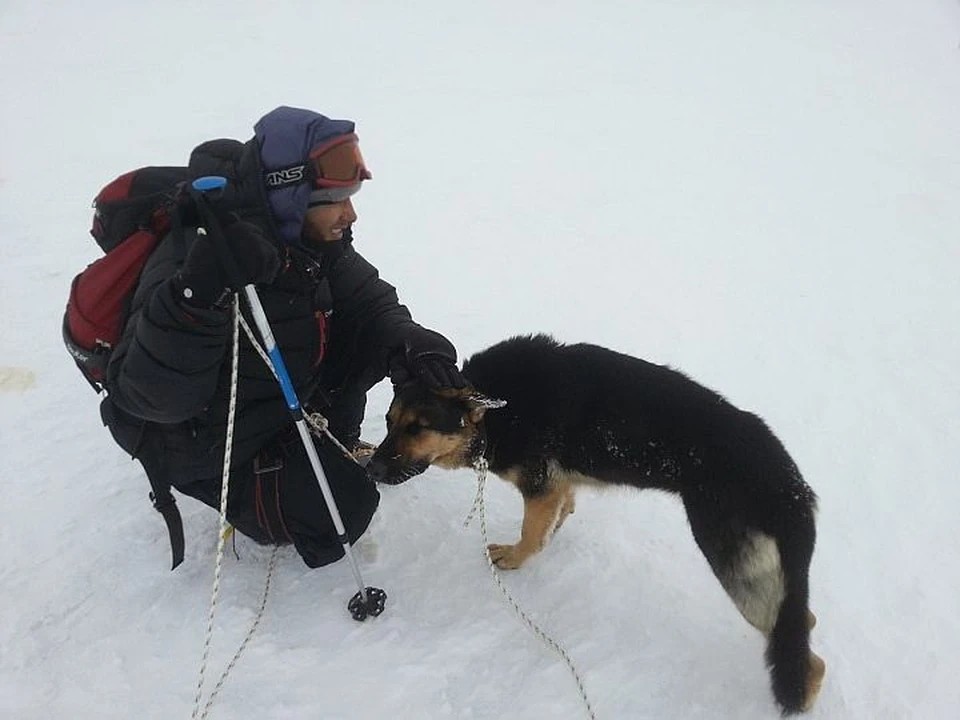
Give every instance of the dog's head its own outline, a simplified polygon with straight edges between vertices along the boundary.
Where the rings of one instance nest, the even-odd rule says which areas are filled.
[[[474,460],[480,430],[479,425],[488,410],[505,406],[505,401],[488,398],[470,388],[436,392],[427,389],[420,383],[414,382],[396,388],[394,397],[386,417],[387,434],[367,465],[368,475],[377,482],[394,485],[400,484],[421,473],[431,464],[450,469],[470,466]]]

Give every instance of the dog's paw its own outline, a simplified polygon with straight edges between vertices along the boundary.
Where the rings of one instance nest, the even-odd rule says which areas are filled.
[[[553,529],[553,533],[555,533],[561,528],[568,517],[575,512],[575,503],[572,499],[562,507],[557,521]]]
[[[489,544],[487,548],[490,559],[499,569],[515,569],[520,567],[526,558],[518,550],[516,545],[509,545]]]

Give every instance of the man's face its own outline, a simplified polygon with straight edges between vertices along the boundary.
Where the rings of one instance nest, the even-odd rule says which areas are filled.
[[[323,205],[317,205],[307,210],[304,223],[304,236],[309,240],[317,243],[339,241],[342,237],[344,230],[358,219],[351,199],[348,198],[340,202]]]

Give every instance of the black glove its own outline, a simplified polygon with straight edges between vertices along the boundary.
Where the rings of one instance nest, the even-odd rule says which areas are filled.
[[[219,300],[230,285],[226,272],[222,268],[212,241],[205,235],[198,234],[190,249],[178,275],[174,280],[178,295],[188,304],[196,307],[209,308]],[[272,283],[282,266],[277,249],[256,225],[242,220],[225,227],[224,235],[244,284]]]
[[[467,387],[468,383],[459,371],[456,364],[457,356],[455,348],[445,337],[438,333],[418,326],[416,333],[407,338],[403,351],[396,354],[390,364],[390,377],[393,384],[401,385],[414,380],[420,380],[431,390],[460,389]]]

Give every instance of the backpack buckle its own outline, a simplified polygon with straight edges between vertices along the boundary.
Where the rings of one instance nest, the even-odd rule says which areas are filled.
[[[263,448],[260,453],[254,457],[253,466],[254,474],[258,476],[268,473],[279,472],[284,466],[283,458],[277,453],[272,453]]]

